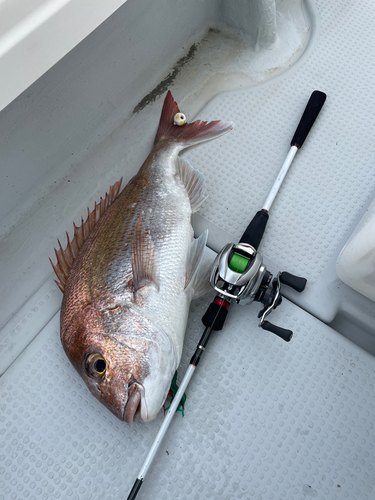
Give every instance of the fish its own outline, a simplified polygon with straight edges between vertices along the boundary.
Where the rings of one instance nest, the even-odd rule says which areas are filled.
[[[174,119],[180,111],[169,90],[164,101],[153,149],[137,173],[121,191],[122,179],[114,184],[104,198],[100,200],[79,227],[74,224],[74,236],[71,241],[67,232],[66,249],[58,242],[59,248],[55,252],[57,263],[51,263],[58,279],[57,283],[63,294],[60,321],[60,338],[65,353],[94,396],[122,421],[132,425],[138,416],[146,423],[154,420],[165,402],[173,376],[180,363],[190,303],[195,298],[207,292],[210,287],[207,270],[201,263],[207,239],[207,230],[195,240],[190,216],[198,210],[206,197],[204,176],[178,155],[183,149],[220,136],[232,130],[234,123],[217,120],[212,122],[196,121],[178,126]]]

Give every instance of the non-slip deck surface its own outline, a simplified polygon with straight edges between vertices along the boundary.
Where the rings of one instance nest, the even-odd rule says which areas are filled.
[[[210,142],[186,152],[186,158],[206,176],[210,199],[200,210],[201,227],[208,223],[220,229],[209,237],[209,246],[218,251],[228,239],[237,242],[253,214],[261,208],[289,149],[289,145],[302,113],[313,90],[321,90],[327,94],[327,100],[310,134],[295,159],[271,211],[271,216],[261,250],[275,265],[275,270],[287,270],[308,278],[307,294],[294,299],[309,311],[312,306],[328,319],[334,298],[334,293],[327,294],[327,288],[335,273],[335,258],[349,237],[354,223],[369,205],[375,195],[375,86],[372,76],[375,72],[375,54],[372,49],[375,26],[375,7],[372,1],[357,1],[316,2],[319,15],[311,46],[297,66],[276,79],[264,85],[216,96],[198,115],[206,120],[223,119],[235,121],[235,129],[218,141]]]
[[[185,418],[177,413],[138,497],[158,500],[200,498],[224,500],[257,498],[300,500],[304,498],[372,500],[375,492],[375,435],[374,430],[375,398],[375,366],[373,357],[286,300],[271,320],[295,331],[290,345],[258,328],[254,309],[237,306],[228,319],[225,330],[215,334],[188,388]],[[2,394],[0,424],[0,500],[24,498],[35,499],[67,498],[120,500],[126,498],[162,420],[162,412],[154,423],[137,422],[132,428],[122,423],[93,398],[66,358],[59,340],[59,319],[57,315],[0,380]],[[203,329],[200,318],[210,299],[204,298],[193,303],[186,338],[182,374]]]

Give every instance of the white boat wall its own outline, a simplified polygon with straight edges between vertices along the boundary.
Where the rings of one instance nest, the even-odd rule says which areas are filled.
[[[170,90],[189,121],[222,119],[236,122],[232,133],[182,153],[205,176],[209,196],[192,221],[197,236],[209,228],[206,257],[208,265],[227,242],[237,242],[256,211],[260,209],[289,149],[290,141],[312,90],[325,91],[327,101],[292,166],[275,201],[260,249],[270,272],[287,271],[308,279],[304,293],[282,287],[283,303],[270,315],[270,321],[295,332],[290,344],[258,327],[259,302],[244,307],[233,305],[223,330],[215,333],[186,392],[185,417],[176,414],[137,499],[268,499],[374,499],[375,490],[375,262],[375,119],[374,56],[375,4],[369,0],[204,0],[143,0],[111,1],[91,18],[83,0],[45,2],[34,0],[15,24],[9,1],[2,3],[3,24],[0,28],[0,89],[4,85],[0,125],[1,192],[0,210],[0,499],[126,499],[163,419],[163,411],[151,424],[138,421],[131,427],[121,422],[93,397],[67,359],[59,340],[59,312],[62,296],[54,281],[50,264],[57,238],[65,242],[65,235],[122,175],[127,184],[151,150],[165,93]],[[179,375],[180,380],[204,328],[200,320],[215,293],[192,302]]]

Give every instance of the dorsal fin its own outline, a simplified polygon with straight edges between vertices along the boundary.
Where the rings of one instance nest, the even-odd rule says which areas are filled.
[[[122,181],[122,177],[120,180],[110,187],[109,193],[106,193],[105,197],[100,199],[100,203],[95,203],[95,206],[91,213],[88,209],[88,215],[86,221],[82,218],[82,222],[80,226],[76,226],[74,222],[74,236],[71,242],[67,232],[67,245],[64,251],[63,247],[58,239],[59,249],[55,251],[57,262],[55,266],[50,258],[50,262],[59,281],[54,280],[62,292],[64,292],[66,281],[73,263],[80,250],[93,228],[100,218],[117,197],[120,191]]]

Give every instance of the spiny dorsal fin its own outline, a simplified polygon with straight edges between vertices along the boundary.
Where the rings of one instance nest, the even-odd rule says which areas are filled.
[[[62,292],[64,292],[66,281],[73,263],[80,250],[93,228],[100,218],[117,197],[120,191],[122,181],[122,177],[120,180],[110,187],[109,193],[106,193],[105,198],[101,198],[99,204],[95,203],[95,208],[90,212],[88,208],[88,215],[86,221],[82,218],[82,222],[80,226],[77,227],[74,222],[74,236],[71,242],[67,232],[67,245],[64,251],[63,247],[58,239],[59,249],[55,251],[57,262],[55,266],[50,258],[50,262],[59,281],[54,280]]]

